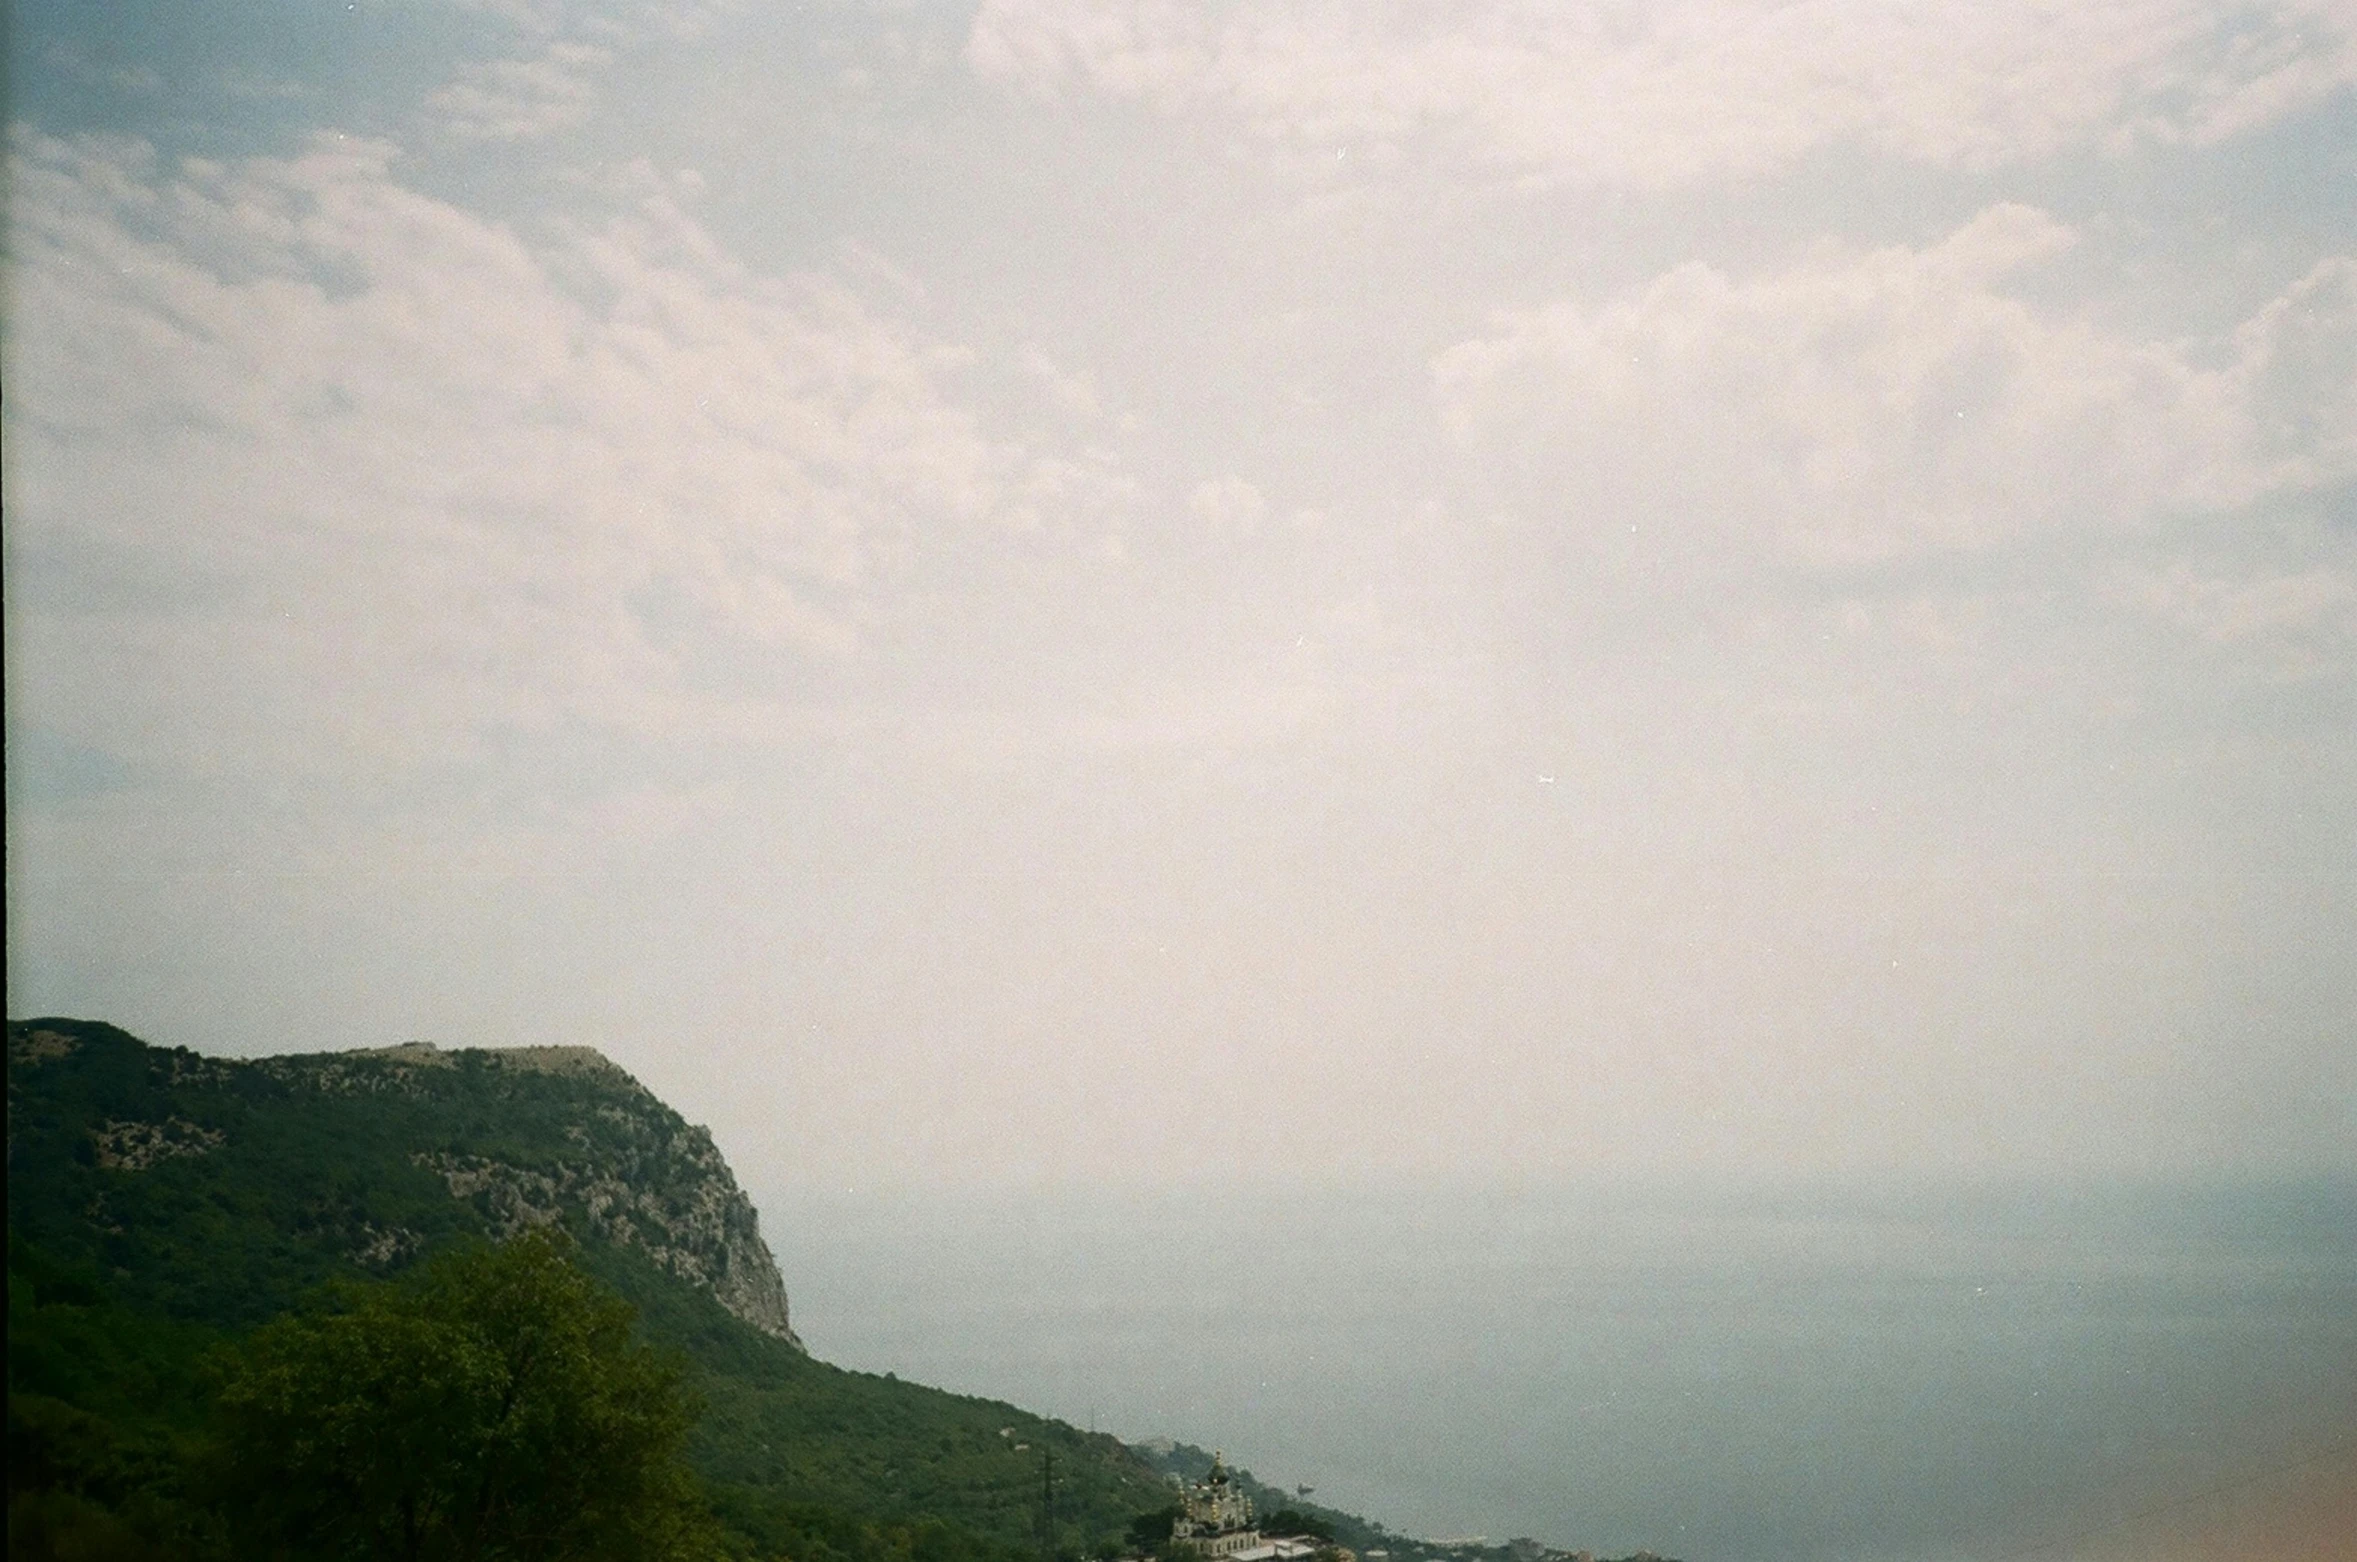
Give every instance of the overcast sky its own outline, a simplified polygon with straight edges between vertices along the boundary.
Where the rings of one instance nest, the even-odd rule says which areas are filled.
[[[1599,1174],[2265,1174],[2357,1170],[2357,20],[2341,3],[1246,4],[993,0],[974,6],[22,0],[12,11],[5,365],[9,1009],[109,1018],[157,1041],[238,1054],[393,1043],[597,1045],[715,1132],[755,1186]]]

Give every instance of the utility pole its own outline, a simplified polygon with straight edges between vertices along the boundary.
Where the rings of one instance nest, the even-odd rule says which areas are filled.
[[[1042,1520],[1041,1525],[1041,1562],[1054,1562],[1053,1451],[1043,1444]]]

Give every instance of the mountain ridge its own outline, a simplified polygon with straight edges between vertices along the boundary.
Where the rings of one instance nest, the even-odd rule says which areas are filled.
[[[201,1428],[205,1355],[336,1284],[395,1278],[436,1252],[535,1226],[563,1226],[583,1267],[635,1305],[644,1337],[685,1357],[702,1407],[688,1455],[746,1556],[792,1555],[799,1562],[1012,1562],[1048,1551],[1071,1558],[1113,1544],[1133,1517],[1169,1501],[1168,1483],[1120,1443],[1005,1404],[831,1366],[812,1357],[792,1333],[785,1289],[750,1205],[712,1139],[593,1050],[392,1048],[232,1059],[155,1046],[103,1022],[47,1017],[8,1023],[11,1481],[15,1491],[20,1426],[62,1489],[112,1503],[155,1495],[122,1470],[169,1471]],[[1043,1464],[1053,1455],[1053,1530],[1041,1501]]]
[[[509,1074],[577,1082],[594,1088],[597,1099],[577,1093],[560,1138],[519,1159],[449,1147],[412,1149],[409,1161],[443,1180],[453,1201],[473,1207],[493,1240],[577,1216],[592,1236],[645,1252],[655,1265],[709,1292],[734,1316],[799,1350],[782,1277],[759,1228],[759,1217],[706,1128],[688,1122],[621,1067],[590,1047],[444,1048],[416,1041],[392,1047],[229,1059],[164,1048],[166,1091],[144,1093],[151,1103],[186,1092],[220,1105],[252,1103],[252,1091],[240,1089],[241,1071],[323,1097],[400,1098],[427,1105],[465,1093],[474,1074]],[[232,1132],[226,1121],[198,1123],[174,1110],[158,1118],[110,1117],[94,1131],[101,1169],[144,1173],[165,1159],[218,1153]],[[16,1071],[54,1068],[99,1035],[147,1045],[111,1026],[46,1017],[9,1024],[12,1104]],[[422,1249],[427,1234],[401,1225],[384,1230],[363,1219],[353,1253],[375,1269]],[[138,1111],[141,1092],[117,1095],[121,1110]],[[17,1133],[11,1106],[11,1161]]]

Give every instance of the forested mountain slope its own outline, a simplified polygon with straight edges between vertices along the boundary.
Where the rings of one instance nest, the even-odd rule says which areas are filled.
[[[41,1018],[9,1024],[10,1423],[12,1492],[45,1482],[118,1507],[173,1498],[173,1460],[203,1430],[206,1354],[337,1279],[391,1276],[449,1245],[559,1224],[578,1241],[579,1262],[637,1306],[646,1338],[686,1354],[704,1408],[691,1451],[720,1511],[751,1550],[790,1550],[797,1558],[1038,1554],[1045,1460],[1053,1454],[1055,1549],[1076,1554],[1102,1544],[1169,1499],[1166,1483],[1120,1443],[999,1405],[813,1361],[791,1332],[786,1294],[750,1206],[711,1140],[605,1059],[583,1048],[442,1052],[426,1047],[232,1061],[150,1046],[106,1024]]]

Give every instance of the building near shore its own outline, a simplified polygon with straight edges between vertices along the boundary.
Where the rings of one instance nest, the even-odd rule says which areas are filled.
[[[1210,1471],[1202,1481],[1187,1484],[1181,1492],[1181,1509],[1172,1526],[1172,1542],[1194,1547],[1208,1562],[1220,1562],[1260,1548],[1264,1542],[1255,1524],[1251,1500],[1233,1480],[1221,1454],[1215,1451]]]
[[[1215,1452],[1211,1468],[1204,1480],[1183,1487],[1179,1515],[1173,1520],[1172,1543],[1194,1548],[1206,1562],[1333,1562],[1357,1562],[1351,1552],[1327,1542],[1285,1536],[1264,1537],[1256,1525],[1251,1499],[1232,1478],[1221,1454]]]

